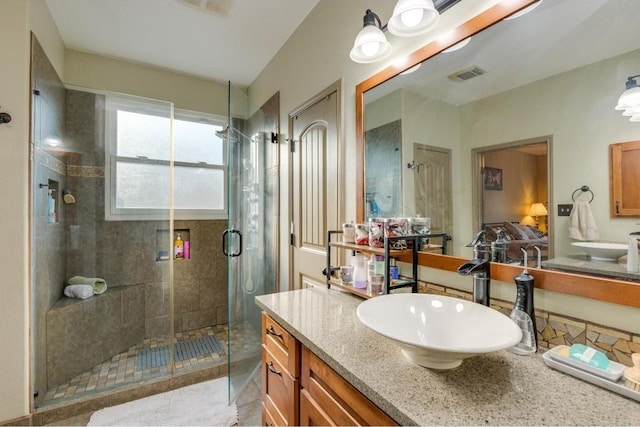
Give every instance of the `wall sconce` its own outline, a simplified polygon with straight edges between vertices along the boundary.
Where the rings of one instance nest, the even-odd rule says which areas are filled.
[[[529,216],[534,217],[535,221],[535,227],[539,229],[539,222],[538,217],[540,216],[544,216],[548,215],[548,212],[543,203],[533,203],[530,208],[529,215]]]
[[[363,18],[363,27],[356,37],[353,48],[350,52],[350,58],[356,63],[372,63],[385,58],[391,53],[391,46],[383,32],[388,29],[391,34],[401,37],[408,37],[423,34],[435,26],[439,20],[440,12],[435,8],[433,0],[398,0],[388,24],[383,26],[380,17],[368,8]]]
[[[625,84],[626,90],[619,96],[618,103],[614,110],[623,111],[623,116],[630,117],[630,121],[635,122],[640,122],[640,87],[637,82],[636,78],[640,77],[640,75],[629,76]]]

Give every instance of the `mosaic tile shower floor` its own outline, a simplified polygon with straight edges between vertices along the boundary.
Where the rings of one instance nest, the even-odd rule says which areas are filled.
[[[140,369],[143,365],[137,361],[139,355],[143,355],[145,350],[161,348],[169,344],[169,338],[148,339],[103,363],[75,377],[70,381],[47,392],[39,407],[59,404],[106,391],[114,390],[120,387],[129,386],[138,382],[170,376],[169,365],[157,366],[152,366]],[[222,347],[220,352],[203,354],[181,360],[175,360],[175,374],[182,374],[203,368],[227,363],[227,346],[228,336],[226,324],[176,334],[176,342],[183,343],[190,341],[200,342],[210,336],[217,337]],[[248,334],[231,337],[238,342],[246,340],[250,342],[256,339],[256,334]]]

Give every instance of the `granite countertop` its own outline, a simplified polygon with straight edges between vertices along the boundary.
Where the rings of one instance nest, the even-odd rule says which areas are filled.
[[[635,273],[627,272],[626,267],[626,263],[622,264],[614,261],[607,261],[593,260],[587,255],[567,255],[569,256],[559,257],[544,261],[540,265],[545,269],[567,271],[580,273],[584,273],[625,280],[640,281],[640,273]]]
[[[390,340],[365,327],[356,317],[356,308],[362,300],[350,294],[332,289],[311,288],[256,297],[256,304],[275,319],[289,332],[401,425],[640,425],[640,403],[547,367],[541,356],[544,350],[533,356],[518,356],[505,350],[467,359],[459,368],[448,371],[436,371],[414,365],[402,356],[399,348]]]

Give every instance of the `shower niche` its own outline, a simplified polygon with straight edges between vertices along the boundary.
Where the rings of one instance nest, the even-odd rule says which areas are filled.
[[[179,260],[187,260],[191,258],[191,242],[190,229],[188,228],[173,229],[173,235],[170,239],[170,230],[166,229],[162,229],[156,230],[156,238],[155,253],[156,261],[169,261],[170,259]]]

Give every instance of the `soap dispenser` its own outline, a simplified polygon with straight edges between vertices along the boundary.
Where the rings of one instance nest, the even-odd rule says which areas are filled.
[[[527,264],[527,254],[525,249],[521,248],[524,253],[524,262],[525,268],[523,272],[514,278],[517,290],[514,308],[509,317],[522,329],[522,338],[520,342],[508,350],[514,353],[521,355],[530,355],[535,353],[537,349],[537,343],[536,328],[534,306],[534,278],[528,272],[526,268]]]
[[[639,270],[638,240],[640,240],[640,232],[633,232],[635,233],[630,233],[629,238],[627,257],[627,272],[638,272]]]

